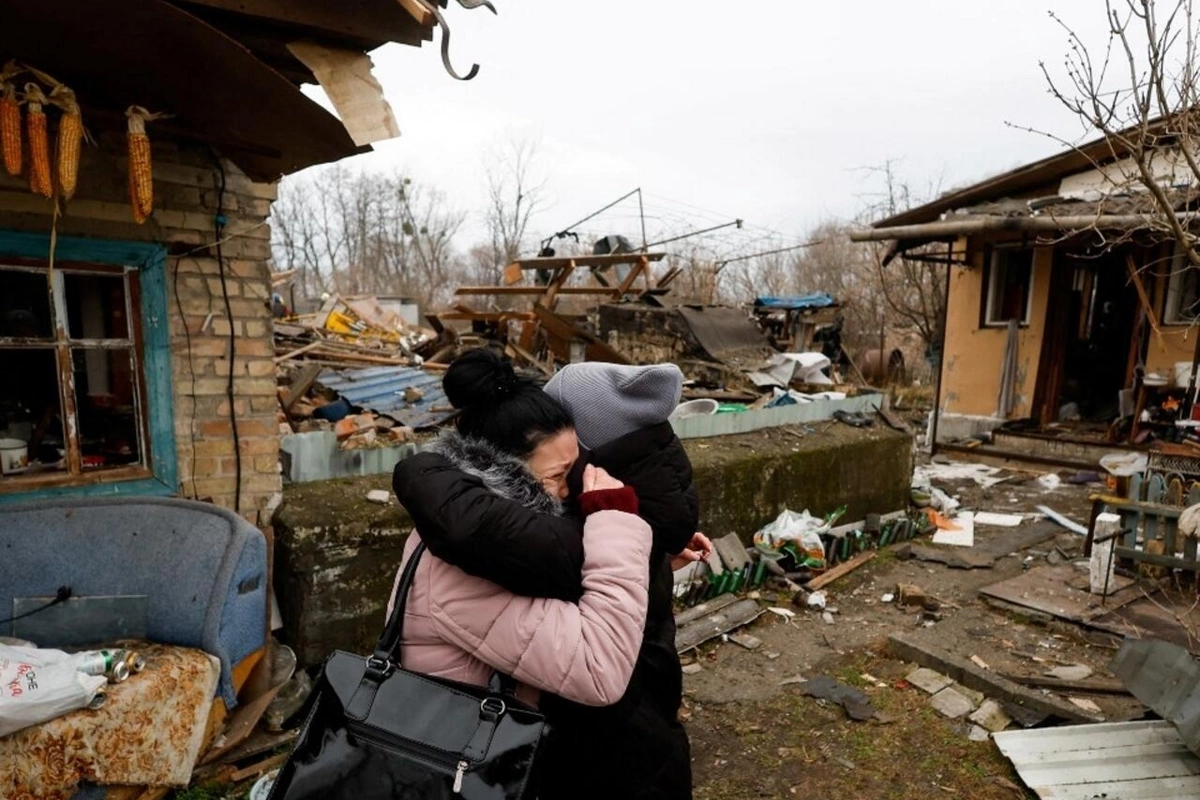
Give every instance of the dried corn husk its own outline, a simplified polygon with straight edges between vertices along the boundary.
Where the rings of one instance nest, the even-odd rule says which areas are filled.
[[[81,147],[84,136],[84,132],[80,110],[74,92],[60,83],[51,91],[50,100],[62,109],[57,136],[57,141],[55,171],[61,196],[65,199],[70,199],[76,191]]]
[[[51,174],[49,142],[46,116],[43,108],[48,99],[37,84],[27,83],[25,87],[26,119],[26,132],[28,141],[30,158],[28,179],[31,191],[49,199],[53,193]]]
[[[128,130],[127,135],[129,160],[128,175],[131,205],[134,220],[141,225],[153,212],[153,194],[152,169],[150,143],[145,128],[145,122],[158,117],[139,106],[130,106],[126,112],[128,120]]]

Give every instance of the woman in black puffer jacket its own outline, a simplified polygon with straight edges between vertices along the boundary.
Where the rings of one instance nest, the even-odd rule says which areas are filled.
[[[650,595],[646,629],[629,689],[617,705],[594,709],[546,696],[541,704],[553,729],[541,765],[540,800],[575,798],[653,798],[660,800],[691,799],[690,743],[677,717],[682,697],[682,676],[674,641],[671,558],[692,545],[698,521],[698,503],[690,462],[666,418],[681,396],[682,376],[676,366],[623,367],[601,364],[579,364],[565,368],[545,387],[573,416],[581,445],[588,448],[575,470],[580,472],[584,463],[596,464],[637,491],[641,515],[652,527],[655,542],[650,560]],[[536,513],[489,492],[479,479],[463,472],[442,456],[426,453],[401,461],[394,473],[394,490],[435,556],[521,595],[578,600],[582,562],[581,528],[578,520]],[[701,537],[695,546],[708,546]]]

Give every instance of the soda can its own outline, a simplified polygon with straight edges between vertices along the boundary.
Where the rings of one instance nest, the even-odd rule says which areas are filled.
[[[130,671],[125,661],[119,658],[115,651],[102,650],[80,654],[80,658],[76,665],[77,670],[90,675],[103,675],[108,677],[110,683],[119,683],[128,679]]]
[[[125,651],[125,656],[124,660],[131,673],[139,673],[143,672],[146,666],[145,658],[138,651]]]
[[[88,704],[87,709],[94,710],[101,708],[107,701],[107,694],[103,689],[99,689]]]

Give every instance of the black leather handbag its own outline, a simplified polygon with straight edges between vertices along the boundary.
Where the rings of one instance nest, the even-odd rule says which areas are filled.
[[[473,686],[422,675],[401,668],[399,649],[406,603],[424,545],[416,548],[402,575],[393,610],[370,658],[336,650],[327,660],[310,713],[291,754],[273,786],[268,800],[457,800],[515,800],[534,797],[533,772],[540,745],[548,729],[542,715],[514,699],[515,682],[507,676],[494,675],[490,687]]]

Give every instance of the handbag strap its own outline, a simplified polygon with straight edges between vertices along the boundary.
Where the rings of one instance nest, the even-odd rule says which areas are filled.
[[[376,644],[374,653],[368,660],[368,668],[377,670],[382,676],[392,669],[400,666],[401,659],[399,650],[403,631],[403,624],[408,599],[420,559],[427,549],[426,543],[421,542],[414,550],[404,568],[397,587],[392,611]],[[514,678],[499,671],[494,671],[489,682],[489,687],[494,694],[515,698],[518,684]]]
[[[397,587],[392,611],[376,644],[374,652],[369,661],[379,665],[382,670],[385,664],[391,667],[399,666],[400,660],[399,648],[402,637],[404,619],[409,595],[421,557],[426,549],[426,543],[422,542],[417,545],[406,564]]]

